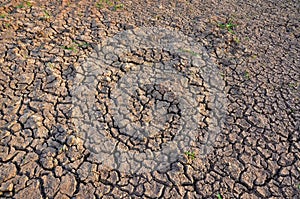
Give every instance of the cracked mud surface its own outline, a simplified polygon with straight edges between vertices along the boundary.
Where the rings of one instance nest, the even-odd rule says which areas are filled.
[[[5,1],[0,3],[0,141],[0,198],[218,198],[218,194],[223,198],[300,198],[300,131],[299,126],[300,60],[299,56],[300,42],[299,1],[266,1],[253,3],[231,0],[219,2],[213,1],[124,1],[120,2],[92,1]],[[225,85],[216,87],[226,95],[225,120],[216,134],[209,138],[214,129],[210,129],[218,112],[214,112],[214,85],[201,69],[210,65],[215,68]],[[177,42],[178,48],[168,48],[155,38],[148,44],[138,37],[139,43],[126,42],[123,36],[127,37],[141,34],[141,30],[147,30],[146,35],[159,35],[159,30],[170,31],[165,43]],[[170,147],[165,147],[166,152],[161,148],[175,139],[177,153],[170,153]],[[178,33],[190,38],[182,41],[176,40]],[[231,29],[225,26],[231,22],[236,25]],[[109,41],[119,41],[112,46]],[[181,136],[188,139],[180,142]],[[166,163],[159,167],[157,162]],[[226,24],[223,28],[218,23]]]

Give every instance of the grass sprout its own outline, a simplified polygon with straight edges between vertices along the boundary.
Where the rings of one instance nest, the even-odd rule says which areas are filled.
[[[235,34],[233,29],[237,26],[237,25],[232,22],[232,20],[230,20],[226,23],[218,23],[218,27],[222,28],[220,29],[225,29],[232,34]]]

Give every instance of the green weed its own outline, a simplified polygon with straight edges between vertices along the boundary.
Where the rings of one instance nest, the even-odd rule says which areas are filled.
[[[257,59],[257,55],[252,55],[252,59]]]
[[[124,8],[124,4],[117,4],[113,6],[113,10],[116,11],[119,9],[120,9]]]
[[[244,74],[245,79],[249,80],[250,78],[250,73],[247,71],[245,71]]]
[[[10,23],[6,23],[4,24],[6,28],[10,28],[11,26],[11,24]]]
[[[199,55],[199,54],[191,50],[187,49],[180,49],[181,52],[183,52],[191,54],[192,56],[196,56]]]
[[[218,27],[220,27],[222,29],[228,29],[226,30],[232,34],[235,34],[233,29],[238,25],[234,24],[230,19],[228,22],[229,23],[218,23]]]
[[[52,70],[54,68],[54,64],[50,62],[49,62],[45,64],[47,65],[46,66],[50,68]]]
[[[32,7],[32,3],[29,1],[24,1],[22,2],[18,5],[15,7],[18,9],[24,8],[26,4],[26,8],[27,7],[31,8]]]
[[[77,52],[76,48],[73,46],[63,46],[61,47],[65,50],[74,51],[72,52]]]
[[[190,151],[186,151],[185,154],[188,158],[188,159],[193,160],[197,157],[196,156],[194,152]]]
[[[96,3],[96,7],[99,9],[101,9],[108,5],[108,6],[112,6],[113,5],[111,1],[107,0],[100,0]]]
[[[297,83],[289,83],[288,86],[293,89],[296,89],[297,87]]]
[[[113,2],[109,0],[100,0],[94,5],[99,9],[101,9],[105,7],[109,7],[114,11],[116,11],[120,9],[124,8],[124,4],[121,3],[117,3],[118,1]]]
[[[28,1],[25,2],[28,7],[31,8],[32,7],[32,3]]]
[[[24,2],[22,2],[22,3],[16,6],[16,8],[18,8],[19,9],[24,8]]]
[[[105,3],[110,6],[114,5],[113,4],[110,0],[105,0]]]
[[[240,39],[236,37],[234,37],[233,39],[238,45],[240,43]]]
[[[3,12],[1,15],[0,13],[0,18],[5,18],[6,16],[5,12],[4,14]]]
[[[84,48],[90,46],[90,44],[86,42],[83,43],[78,45],[78,47],[83,47]]]
[[[58,154],[60,154],[69,150],[67,146],[65,144],[59,149]]]
[[[85,48],[91,45],[87,42],[84,42],[80,43],[76,41],[73,41],[73,44],[74,42],[77,47]]]
[[[49,19],[51,16],[47,10],[42,11],[44,12],[44,15],[45,19]]]
[[[76,41],[72,41],[74,42],[69,46],[62,46],[62,49],[71,51],[76,52],[77,52],[77,48],[85,48],[91,45],[89,44],[91,43],[85,42],[80,43]]]
[[[102,9],[104,7],[103,3],[98,2],[97,1],[96,6],[98,9]]]

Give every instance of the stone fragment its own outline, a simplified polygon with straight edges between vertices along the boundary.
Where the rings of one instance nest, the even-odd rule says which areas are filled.
[[[152,181],[152,184],[151,182],[144,184],[145,193],[144,193],[147,197],[154,198],[159,198],[161,196],[164,186],[161,184],[160,184],[157,182]]]
[[[76,189],[77,183],[75,178],[73,174],[68,173],[64,176],[62,176],[60,184],[60,192],[69,196],[72,196],[74,193]]]
[[[16,176],[17,169],[16,166],[12,163],[6,163],[1,165],[0,166],[0,184],[14,177],[15,176]]]
[[[59,182],[60,182],[59,179],[55,178],[52,173],[48,173],[48,175],[46,175],[42,176],[43,184],[44,191],[48,197],[53,197],[57,191],[58,190]]]
[[[76,198],[81,199],[95,199],[94,193],[95,191],[95,187],[90,183],[89,183],[85,185],[82,183],[81,183],[79,188],[79,192],[76,194]],[[118,196],[120,196],[119,194]]]
[[[28,198],[41,199],[43,198],[40,189],[40,182],[37,180],[32,180],[28,182],[28,186],[26,186],[26,188],[21,190],[18,192],[16,194],[14,198]]]
[[[14,187],[14,184],[10,181],[12,180],[5,182],[1,184],[0,185],[0,192],[12,192],[12,191]]]
[[[70,197],[66,195],[59,192],[55,197],[55,199],[70,199]]]
[[[52,157],[44,157],[46,158],[41,158],[40,161],[42,165],[45,169],[53,169],[58,163],[57,159],[55,159]]]
[[[18,174],[14,180],[14,188],[15,192],[17,192],[22,189],[26,187],[26,184],[29,178],[25,175],[24,175],[19,176]]]

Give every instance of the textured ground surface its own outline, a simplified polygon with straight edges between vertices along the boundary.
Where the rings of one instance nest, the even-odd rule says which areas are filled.
[[[228,0],[220,2],[211,0],[205,1],[124,1],[120,2],[100,1],[23,1],[13,1],[5,0],[0,3],[0,188],[0,198],[203,198],[300,198],[300,131],[299,127],[300,111],[300,6],[299,1],[242,1]],[[119,52],[117,48],[107,48],[107,41],[118,33],[135,30],[140,27],[157,27],[175,32],[179,31],[204,47],[200,53],[180,48],[174,49],[147,48],[142,41]],[[223,90],[227,94],[226,119],[221,132],[213,137],[212,148],[204,155],[202,148],[210,122],[209,89],[205,83],[206,76],[192,67],[201,68],[213,63],[225,83]],[[155,156],[155,151],[160,151],[163,145],[178,136],[179,129],[190,129],[197,133],[181,144],[179,155],[165,167],[157,169],[152,160],[163,163],[165,155]],[[158,81],[147,82],[149,76],[156,79],[163,75],[175,78],[171,86]],[[116,146],[114,158],[104,158],[111,145]],[[92,96],[95,101],[94,105],[80,103]],[[197,56],[199,65],[188,63]],[[142,151],[149,151],[150,157],[142,157]],[[123,165],[121,155],[126,156],[128,162]],[[85,134],[92,125],[92,136]],[[91,88],[80,90],[87,85],[95,85]],[[113,46],[123,45],[122,40]],[[187,103],[179,100],[184,96]],[[137,151],[139,155],[133,155],[132,151]],[[122,96],[131,100],[123,101]],[[105,137],[107,143],[99,139]],[[207,53],[209,60],[203,57]],[[147,132],[141,136],[138,132]],[[88,113],[85,109],[93,109]],[[87,78],[80,79],[81,75]]]

